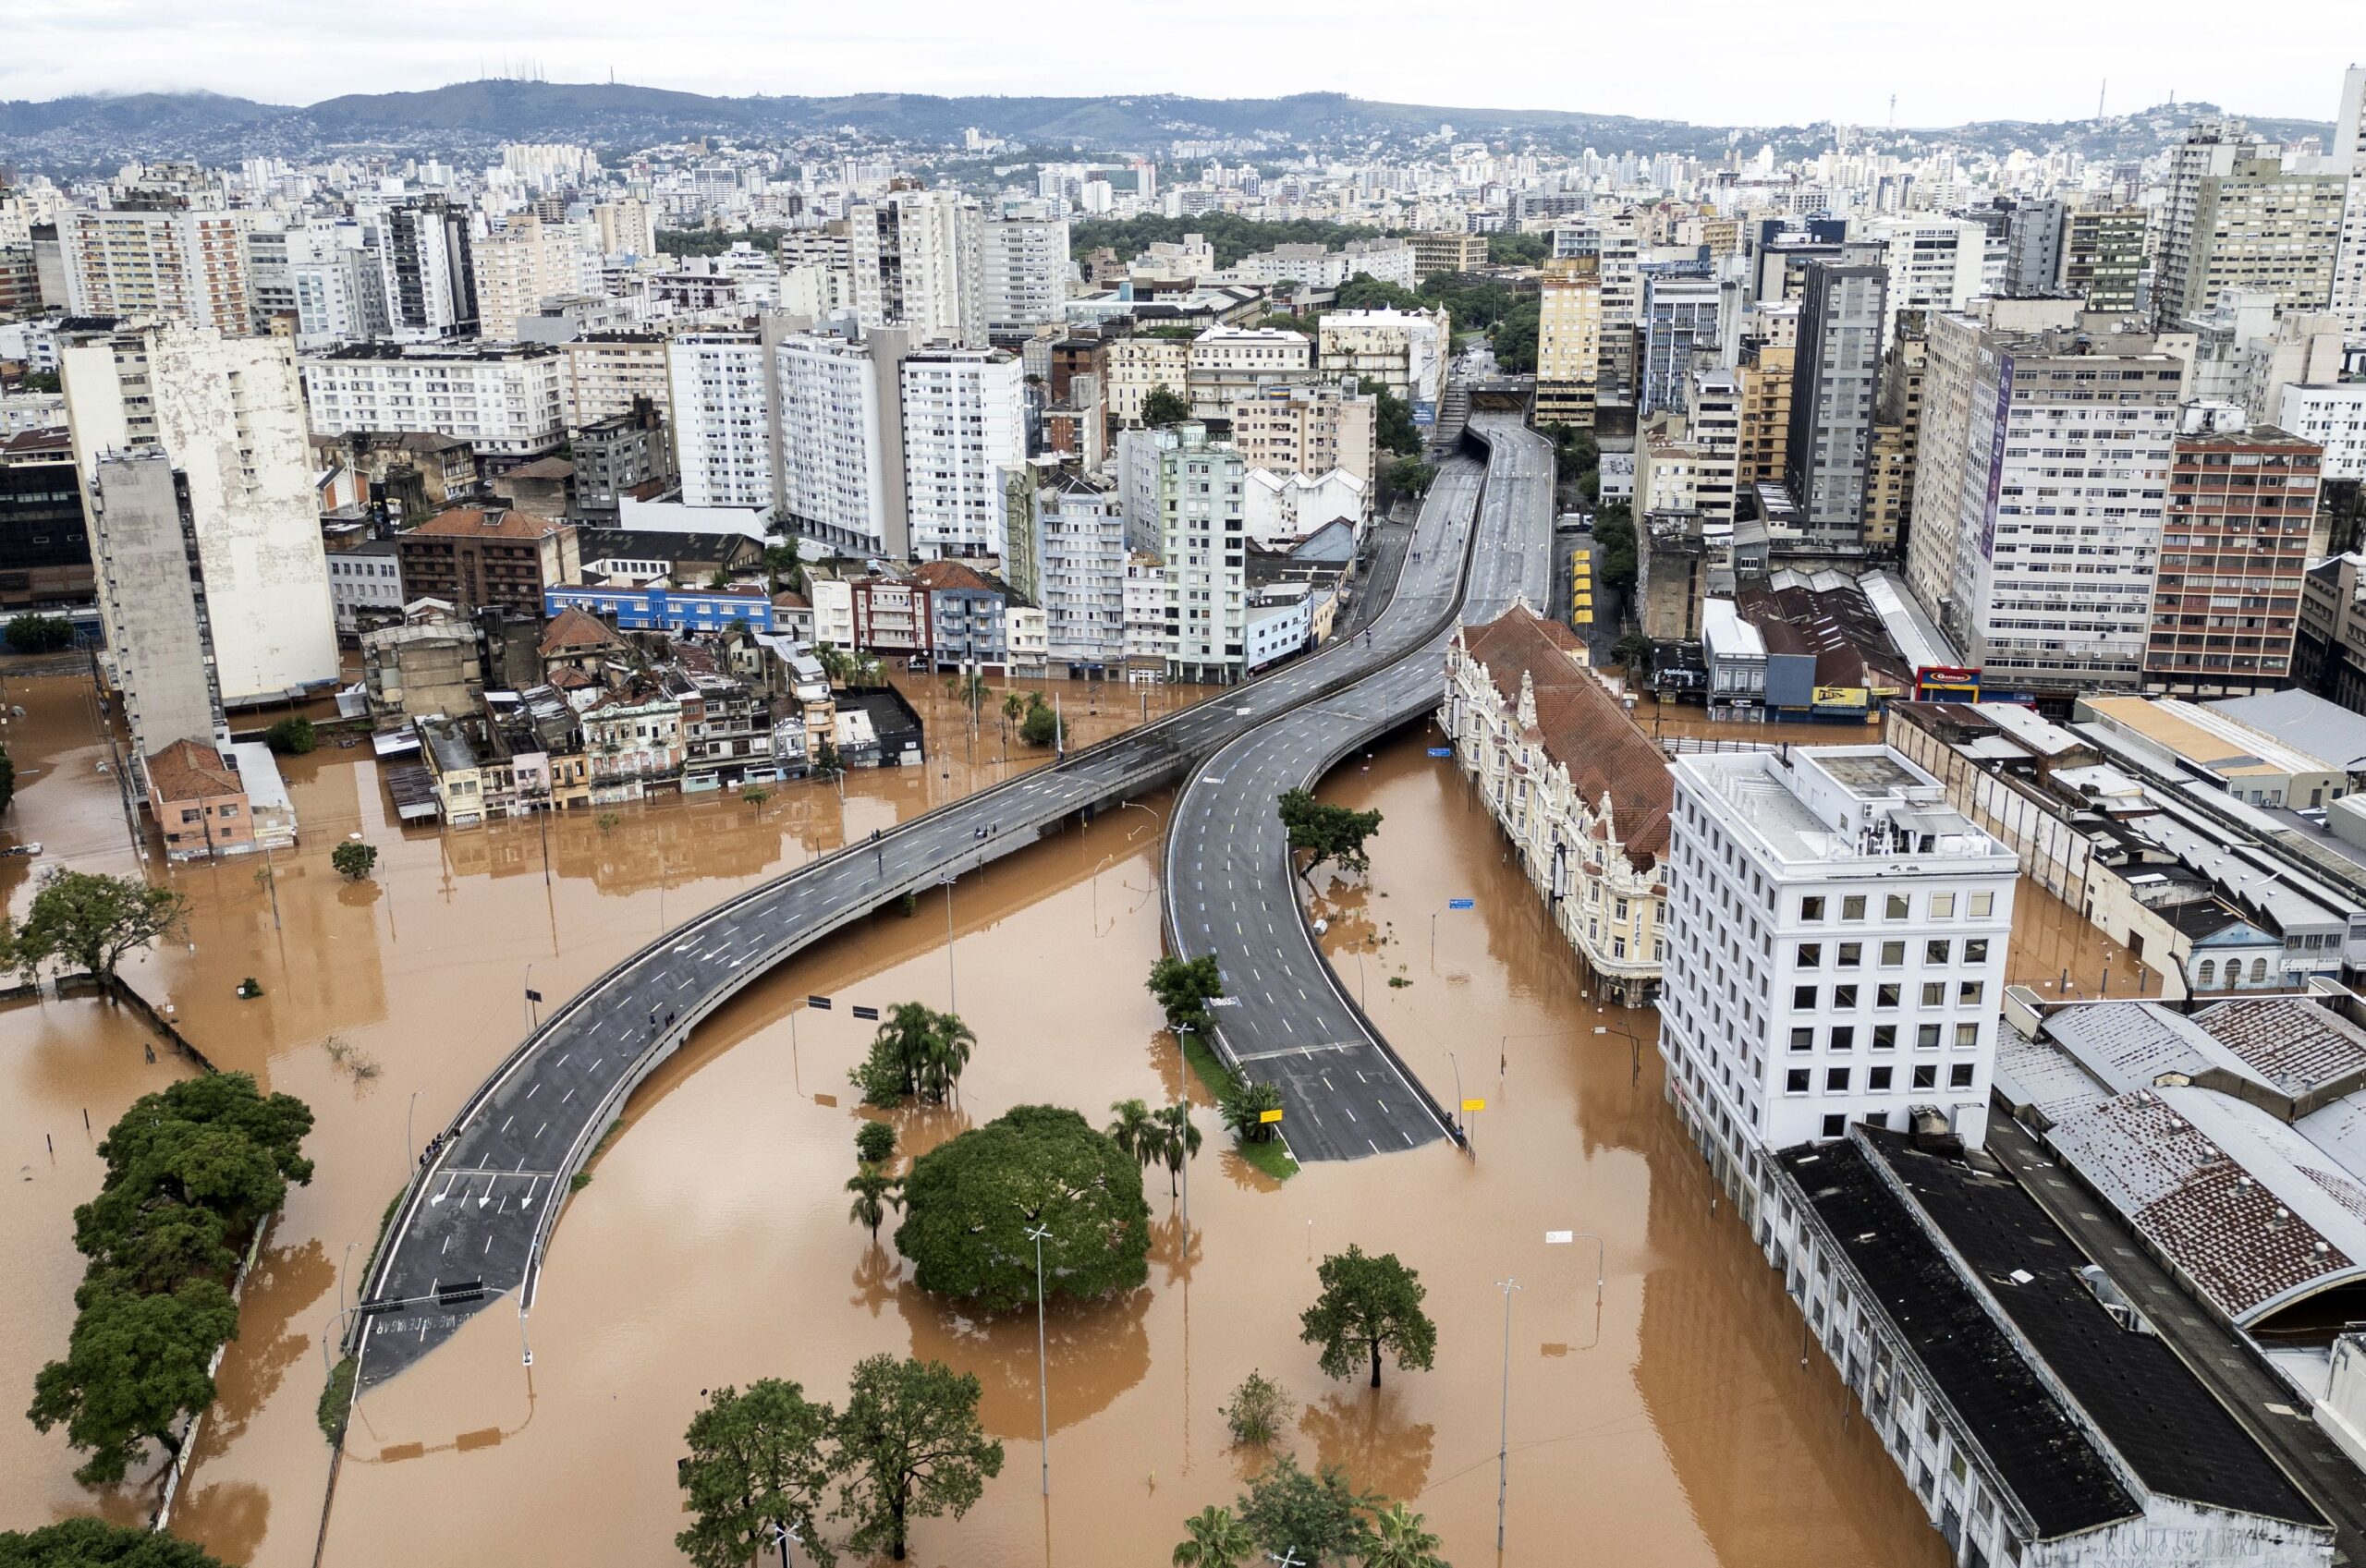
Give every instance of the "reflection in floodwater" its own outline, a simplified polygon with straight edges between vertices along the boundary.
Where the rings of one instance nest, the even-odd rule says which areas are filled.
[[[1334,965],[1430,1088],[1485,1095],[1475,1161],[1446,1148],[1311,1169],[1278,1185],[1235,1156],[1194,1085],[1208,1149],[1192,1171],[1190,1249],[1155,1196],[1151,1282],[1124,1298],[1052,1314],[1052,1499],[1035,1489],[1033,1326],[1021,1315],[976,1324],[912,1289],[899,1259],[845,1215],[858,1110],[846,1079],[870,1036],[847,1005],[946,999],[943,910],[869,918],[749,990],[644,1087],[555,1234],[530,1324],[506,1301],[476,1316],[438,1355],[369,1394],[357,1408],[323,1546],[329,1568],[469,1560],[630,1566],[676,1562],[680,1435],[705,1388],[781,1375],[835,1403],[860,1355],[929,1354],[977,1373],[1011,1460],[968,1519],[919,1531],[917,1563],[1163,1562],[1189,1513],[1232,1498],[1254,1456],[1232,1451],[1215,1407],[1251,1368],[1280,1380],[1300,1407],[1285,1446],[1412,1500],[1459,1562],[1492,1543],[1503,1276],[1516,1273],[1509,1561],[1551,1562],[1574,1539],[1601,1560],[1639,1564],[1936,1564],[1942,1550],[1819,1360],[1799,1367],[1796,1319],[1662,1104],[1652,1015],[1603,1009],[1467,788],[1413,736],[1338,777],[1327,794],[1385,813],[1371,874],[1326,889]],[[527,986],[564,997],[647,938],[763,877],[1008,771],[994,719],[926,769],[848,777],[845,790],[787,785],[759,807],[725,796],[449,833],[391,824],[372,762],[330,750],[289,765],[306,844],[276,862],[279,921],[248,864],[150,869],[192,898],[197,947],[152,954],[132,974],[211,1052],[315,1105],[317,1175],[276,1221],[243,1332],[224,1362],[225,1422],[201,1449],[179,1526],[230,1561],[298,1568],[311,1561],[329,1457],[313,1420],[322,1335],[416,1149],[524,1032]],[[981,1039],[957,1106],[895,1116],[904,1159],[1020,1102],[1170,1101],[1184,1083],[1142,978],[1159,950],[1156,801],[1098,820],[960,881],[954,902],[959,1010]],[[97,1186],[82,1103],[102,1131],[131,1099],[176,1075],[120,1013],[79,1001],[0,1012],[0,1126],[30,1177],[1,1222],[17,1267],[0,1285],[0,1345],[18,1385],[62,1343],[76,1276],[69,1210]],[[1382,1394],[1322,1378],[1298,1332],[1319,1257],[1357,1241],[1420,1270],[1440,1332],[1436,1371],[1391,1375]],[[25,682],[17,828],[79,869],[135,869],[81,687]],[[3,1421],[6,1526],[91,1507],[61,1442]],[[1543,1231],[1576,1228],[1605,1235],[1609,1282],[1596,1308],[1591,1253],[1541,1245]],[[370,882],[344,884],[325,857],[351,831],[382,851]],[[1478,899],[1429,964],[1422,911],[1465,894]],[[322,1050],[332,1032],[382,1069],[359,1081]],[[125,1519],[140,1506],[129,1490],[99,1501]],[[248,1003],[230,991],[250,973],[266,995]]]

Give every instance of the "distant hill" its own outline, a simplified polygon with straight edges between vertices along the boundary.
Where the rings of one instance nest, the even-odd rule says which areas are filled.
[[[429,91],[340,96],[305,106],[274,105],[209,93],[162,93],[0,102],[0,159],[62,173],[104,168],[133,157],[185,156],[218,164],[255,155],[299,156],[347,148],[475,157],[509,140],[567,140],[617,151],[689,136],[794,137],[850,129],[866,136],[941,147],[972,126],[1018,144],[1048,149],[1162,150],[1174,140],[1246,140],[1348,151],[1432,137],[1448,124],[1457,140],[1519,140],[1553,149],[1716,156],[1737,142],[1748,151],[1768,142],[1787,156],[1834,145],[1832,126],[1730,127],[1579,112],[1396,104],[1322,92],[1261,99],[1211,99],[1172,95],[960,97],[874,92],[836,97],[718,97],[631,85],[490,79],[461,82]],[[1909,150],[1944,141],[1992,151],[2071,149],[2092,157],[2135,157],[2157,150],[2211,105],[2192,103],[2093,121],[1982,123],[1944,129],[1851,129],[1852,144]],[[2274,138],[2331,133],[2327,124],[2261,119],[2254,128]]]

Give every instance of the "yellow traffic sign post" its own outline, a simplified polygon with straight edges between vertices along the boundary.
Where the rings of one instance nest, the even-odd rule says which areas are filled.
[[[1475,1159],[1475,1139],[1471,1137],[1469,1119],[1470,1115],[1486,1111],[1487,1101],[1482,1098],[1465,1098],[1460,1100],[1460,1107],[1464,1121],[1464,1127],[1467,1146]]]
[[[1285,1113],[1282,1109],[1271,1109],[1261,1112],[1259,1118],[1261,1124],[1276,1124],[1282,1122]]]

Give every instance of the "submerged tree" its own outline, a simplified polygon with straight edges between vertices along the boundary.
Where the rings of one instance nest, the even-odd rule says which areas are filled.
[[[1321,1346],[1321,1369],[1332,1378],[1349,1376],[1368,1354],[1372,1389],[1381,1387],[1383,1352],[1391,1352],[1400,1369],[1428,1369],[1433,1365],[1435,1329],[1420,1306],[1426,1294],[1415,1270],[1406,1268],[1393,1253],[1369,1257],[1353,1244],[1345,1254],[1325,1257],[1317,1272],[1323,1290],[1317,1302],[1301,1315],[1302,1341]]]
[[[854,1367],[847,1406],[836,1425],[840,1502],[834,1515],[855,1522],[848,1545],[859,1553],[884,1549],[898,1562],[906,1557],[909,1523],[949,1513],[959,1519],[982,1493],[983,1481],[999,1475],[1005,1455],[1001,1444],[986,1437],[977,1414],[982,1388],[975,1375],[956,1373],[938,1362],[879,1355],[865,1358]]]
[[[832,1472],[825,1448],[835,1425],[831,1406],[808,1401],[796,1382],[767,1379],[756,1381],[743,1392],[729,1385],[716,1391],[685,1432],[689,1456],[676,1474],[696,1522],[675,1537],[677,1548],[701,1568],[743,1568],[750,1559],[777,1543],[785,1568],[790,1562],[785,1531],[797,1531],[809,1559],[827,1568],[835,1556],[815,1525]]]

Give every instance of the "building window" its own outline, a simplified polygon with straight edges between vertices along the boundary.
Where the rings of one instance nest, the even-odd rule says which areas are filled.
[[[2205,960],[2200,965],[2197,976],[2197,987],[2202,989],[2213,988],[2215,984],[2215,977],[2216,966],[2214,960]]]
[[[1795,1052],[1803,1052],[1812,1051],[1814,1044],[1814,1032],[1812,1028],[1805,1027],[1794,1027],[1790,1033],[1790,1050]]]
[[[1852,1070],[1844,1067],[1827,1069],[1825,1088],[1827,1093],[1845,1093],[1849,1089]]]
[[[1854,1027],[1846,1026],[1835,1027],[1831,1032],[1829,1043],[1830,1049],[1835,1051],[1848,1051],[1853,1049]]]
[[[1974,892],[1969,895],[1969,913],[1971,918],[1987,918],[1993,914],[1994,894],[1991,892]]]
[[[1884,919],[1890,922],[1903,921],[1910,918],[1910,898],[1904,894],[1892,893],[1885,896]]]
[[[1799,1010],[1813,1011],[1818,1005],[1818,989],[1813,986],[1799,986],[1794,988],[1793,1007]]]
[[[1976,1048],[1978,1042],[1979,1024],[1967,1022],[1955,1025],[1954,1047],[1960,1050]]]
[[[2255,984],[2263,982],[2267,978],[2266,961],[2262,956],[2252,960],[2250,978]]]
[[[1811,895],[1802,897],[1799,907],[1799,919],[1803,922],[1820,922],[1825,918],[1825,900],[1823,896]]]
[[[1921,988],[1921,1005],[1925,1007],[1937,1007],[1945,1004],[1945,981],[1925,981]]]
[[[1958,988],[1958,1003],[1965,1005],[1976,1005],[1981,1003],[1983,990],[1982,982],[1975,980],[1961,981]]]
[[[1876,989],[1875,1008],[1880,1009],[1896,1009],[1901,1005],[1902,987],[1899,983],[1890,982],[1878,985]]]
[[[1949,919],[1954,918],[1956,896],[1953,893],[1934,893],[1931,898],[1930,910],[1931,918],[1934,919]]]
[[[1905,961],[1905,944],[1903,941],[1885,941],[1880,946],[1880,965],[1884,967],[1902,966]]]
[[[1936,1050],[1941,1042],[1941,1026],[1935,1023],[1926,1023],[1918,1027],[1917,1048],[1922,1050]]]
[[[1861,966],[1862,942],[1850,942],[1838,944],[1836,954],[1836,966],[1842,968],[1856,968]]]
[[[1975,1064],[1970,1063],[1959,1063],[1951,1065],[1949,1075],[1949,1087],[1954,1089],[1964,1089],[1971,1087],[1975,1071]]]
[[[1931,1089],[1936,1088],[1936,1064],[1922,1064],[1914,1066],[1911,1073],[1911,1087],[1918,1090]]]
[[[1966,964],[1979,964],[1987,962],[1989,944],[1988,939],[1971,939],[1965,942],[1963,954]]]
[[[1925,963],[1936,965],[1945,965],[1951,961],[1952,943],[1945,940],[1933,940],[1926,942]]]
[[[1859,1004],[1859,988],[1854,984],[1835,986],[1832,1003],[1835,1009],[1855,1009]]]
[[[1821,966],[1823,951],[1823,944],[1819,942],[1800,942],[1797,950],[1797,966],[1803,969],[1813,969]]]
[[[1870,1067],[1868,1077],[1868,1089],[1872,1092],[1883,1092],[1891,1089],[1894,1069],[1886,1065]]]
[[[1844,1114],[1827,1114],[1823,1119],[1823,1137],[1835,1139],[1845,1136],[1846,1126],[1846,1118]]]
[[[1874,1026],[1872,1032],[1871,1048],[1875,1051],[1890,1051],[1895,1049],[1896,1041],[1896,1026],[1889,1024]]]
[[[1786,1073],[1786,1094],[1805,1095],[1811,1091],[1811,1075],[1808,1069],[1796,1069]]]
[[[1866,895],[1847,895],[1843,898],[1842,918],[1844,921],[1862,921],[1866,917]]]

